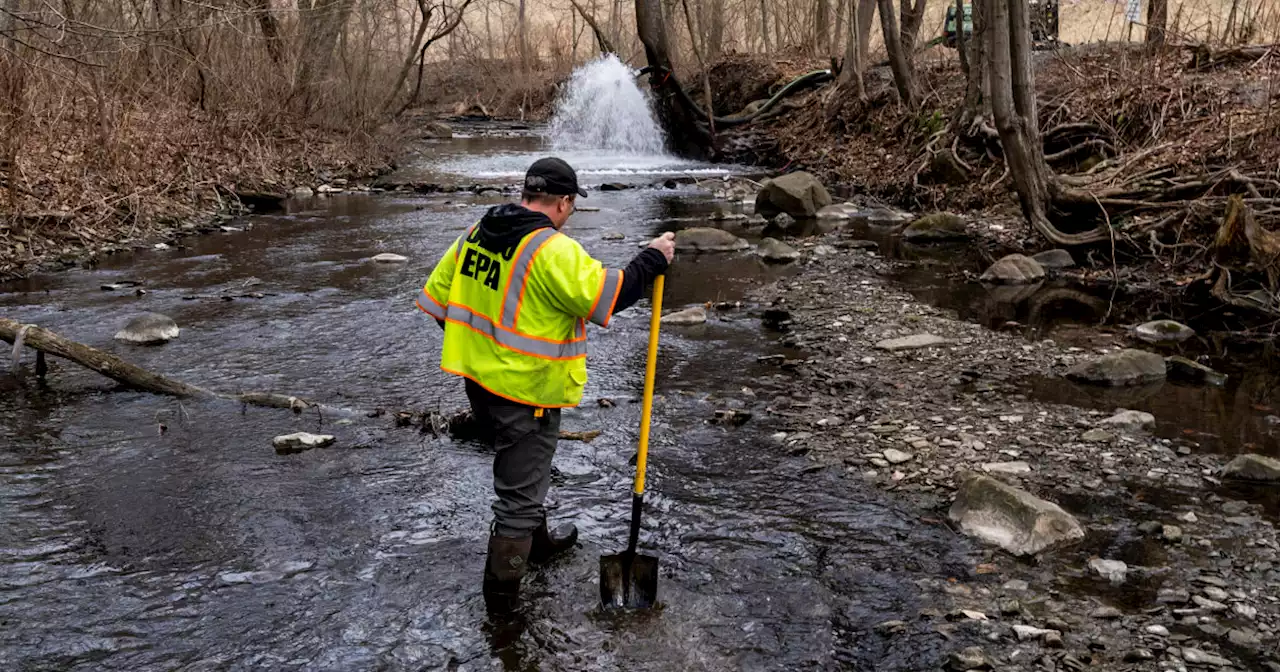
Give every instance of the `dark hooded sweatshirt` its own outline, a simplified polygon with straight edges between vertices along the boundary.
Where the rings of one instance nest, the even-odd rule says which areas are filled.
[[[552,226],[551,220],[544,214],[530,210],[518,204],[506,204],[490,208],[480,222],[478,229],[479,238],[478,245],[489,252],[500,254],[517,246],[524,237],[539,229]],[[668,263],[664,254],[656,249],[646,248],[633,258],[624,271],[623,283],[614,306],[612,315],[632,306],[642,298],[644,289],[651,284],[656,277],[666,271]]]

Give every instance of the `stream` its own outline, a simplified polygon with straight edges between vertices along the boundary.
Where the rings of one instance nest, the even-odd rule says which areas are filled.
[[[785,393],[785,384],[755,358],[783,350],[746,311],[729,312],[703,326],[663,332],[643,546],[661,555],[660,611],[621,616],[598,610],[597,559],[624,544],[647,326],[644,302],[590,337],[590,377],[584,405],[565,414],[565,429],[604,431],[593,443],[561,442],[548,504],[552,520],[576,520],[583,536],[577,552],[526,579],[524,620],[497,631],[486,625],[480,586],[491,496],[491,458],[485,447],[392,427],[388,418],[329,418],[215,401],[195,403],[117,389],[113,382],[56,359],[46,387],[0,381],[0,668],[29,670],[376,669],[860,669],[905,670],[938,667],[959,644],[925,630],[881,639],[873,626],[927,609],[916,580],[972,574],[971,543],[861,484],[779,451],[761,420],[734,429],[708,423],[715,410],[740,404],[746,386],[759,396]],[[422,318],[412,303],[435,260],[456,236],[501,197],[456,194],[427,197],[353,194],[291,202],[286,212],[228,222],[236,231],[184,238],[176,248],[119,254],[96,268],[44,275],[0,288],[0,313],[121,355],[152,370],[220,391],[276,391],[353,409],[457,409],[466,405],[460,382],[437,370],[440,329]],[[605,264],[624,265],[643,240],[702,221],[714,206],[706,195],[686,189],[593,192],[567,229]],[[673,308],[709,301],[737,301],[750,288],[783,272],[745,255],[682,259],[670,273],[666,302]],[[535,156],[536,137],[455,139],[426,170],[459,182],[506,182]],[[182,327],[181,337],[161,347],[130,347],[111,338],[129,317],[144,310],[168,314]],[[618,171],[606,156],[582,169],[582,181],[636,180],[724,169],[639,160]],[[296,431],[333,433],[336,446],[288,456],[274,454],[271,437]],[[375,264],[368,258],[383,251],[407,255],[407,265]],[[147,293],[99,288],[127,280],[142,282]]]

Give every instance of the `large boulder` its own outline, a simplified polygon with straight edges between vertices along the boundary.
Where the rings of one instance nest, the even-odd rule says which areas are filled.
[[[748,242],[726,231],[707,227],[694,227],[677,232],[675,241],[677,249],[699,252],[731,252],[743,250],[750,247]]]
[[[920,217],[907,226],[902,235],[904,240],[918,243],[963,240],[969,237],[964,218],[951,213],[939,212]]]
[[[783,263],[792,262],[798,260],[801,255],[796,249],[774,238],[768,237],[762,240],[757,248],[757,252],[766,262]]]
[[[1084,530],[1076,519],[1056,505],[993,478],[972,473],[961,474],[961,483],[948,516],[966,533],[993,544],[1017,556],[1034,555],[1049,549],[1084,539]]]
[[[1044,269],[1039,263],[1027,256],[1018,254],[1013,254],[1000,259],[985,271],[979,279],[983,282],[1001,284],[1031,284],[1043,280],[1046,274]]]
[[[1154,353],[1133,349],[1127,349],[1107,354],[1098,359],[1081,364],[1068,371],[1067,376],[1077,381],[1095,384],[1117,386],[1137,385],[1162,380],[1166,377],[1166,367],[1164,359]]]
[[[117,332],[113,337],[117,340],[142,345],[153,345],[165,343],[179,336],[180,331],[174,320],[167,316],[156,313],[145,313],[130,320],[123,329]]]
[[[1190,339],[1196,333],[1191,328],[1172,320],[1157,320],[1140,325],[1133,330],[1134,337],[1145,342],[1158,345],[1174,345]]]
[[[675,312],[662,316],[661,321],[662,324],[675,326],[691,326],[703,324],[707,321],[708,316],[705,307],[701,306],[697,306]]]
[[[1226,477],[1245,480],[1275,482],[1280,482],[1280,460],[1273,458],[1255,454],[1242,454],[1233,459],[1224,469],[1222,474]]]
[[[831,204],[831,197],[823,185],[812,174],[802,171],[798,171],[765,181],[756,196],[755,207],[757,212],[766,218],[771,219],[780,213],[786,213],[797,219],[814,218],[819,210]]]

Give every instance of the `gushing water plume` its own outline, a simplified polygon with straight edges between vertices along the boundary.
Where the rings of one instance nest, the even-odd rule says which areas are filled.
[[[665,155],[662,132],[652,112],[649,99],[637,84],[634,72],[611,53],[576,69],[558,101],[550,125],[550,138],[553,149],[561,150],[600,149],[615,153],[639,155]]]

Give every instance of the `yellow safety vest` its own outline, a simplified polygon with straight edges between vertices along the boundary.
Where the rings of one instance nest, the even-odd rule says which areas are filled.
[[[433,271],[416,303],[422,312],[446,322],[440,369],[472,380],[494,394],[519,403],[542,408],[574,407],[580,403],[587,378],[585,320],[607,327],[622,284],[622,270],[606,270],[601,263],[590,257],[578,242],[548,226],[531,232],[506,253],[494,253],[479,247],[478,223],[449,247]]]

